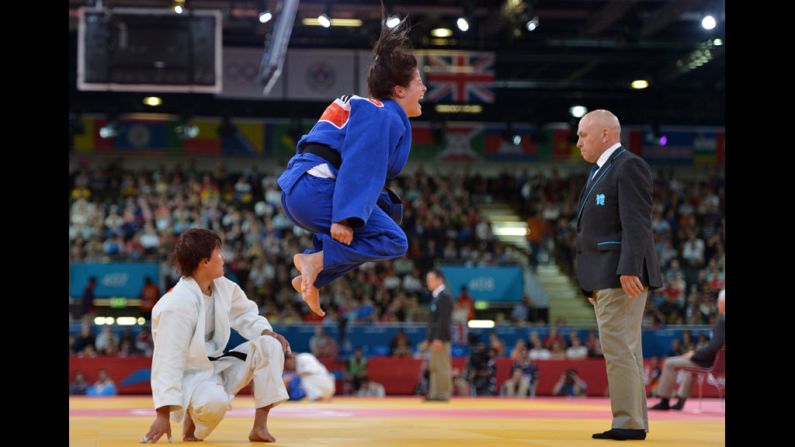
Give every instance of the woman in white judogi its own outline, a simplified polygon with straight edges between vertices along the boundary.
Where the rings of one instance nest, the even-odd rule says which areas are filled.
[[[152,315],[152,333],[154,341],[151,382],[156,418],[142,441],[155,443],[165,433],[171,441],[169,414],[174,422],[183,421],[183,441],[197,441],[206,438],[220,422],[235,395],[252,380],[256,407],[254,425],[249,435],[249,441],[275,442],[267,427],[267,419],[270,409],[288,399],[288,394],[281,378],[284,364],[284,352],[289,352],[289,344],[281,335],[274,333],[267,319],[259,315],[257,305],[248,298],[238,285],[223,276],[224,259],[220,252],[221,240],[214,232],[203,229],[190,229],[181,236],[174,247],[174,258],[183,275],[179,282],[157,302]],[[225,355],[223,350],[229,341],[231,327],[248,340]]]

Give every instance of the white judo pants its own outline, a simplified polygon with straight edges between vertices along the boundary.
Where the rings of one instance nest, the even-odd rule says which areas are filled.
[[[235,357],[224,357],[212,362],[214,366],[214,376],[198,385],[191,397],[188,411],[195,425],[195,436],[199,439],[205,439],[222,420],[227,410],[231,408],[231,401],[238,392],[252,382],[256,409],[273,404],[274,406],[288,400],[288,394],[282,378],[284,363],[284,353],[278,340],[270,336],[261,336],[256,339],[246,342],[231,350],[248,354],[245,361]]]

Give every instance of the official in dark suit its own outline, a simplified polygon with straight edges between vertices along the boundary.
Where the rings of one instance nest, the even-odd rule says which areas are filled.
[[[426,276],[426,282],[429,289],[432,293],[431,311],[427,331],[427,340],[430,350],[430,380],[427,401],[448,401],[452,390],[451,367],[451,319],[453,304],[451,295],[445,290],[444,277],[443,273],[437,269],[431,269]]]
[[[611,430],[593,435],[595,439],[645,439],[648,428],[648,419],[643,372],[641,325],[649,288],[658,288],[662,286],[661,274],[653,242],[651,223],[652,201],[652,174],[646,162],[622,146],[620,142],[620,124],[616,116],[606,110],[595,110],[585,115],[579,122],[577,145],[584,159],[593,165],[580,196],[577,219],[576,274],[580,287],[594,306],[602,349],[605,357],[613,418]]]
[[[679,398],[676,404],[670,406],[669,401],[673,393],[677,373],[680,369],[688,367],[698,367],[709,368],[714,364],[716,356],[725,343],[725,290],[720,291],[717,304],[719,317],[713,328],[713,335],[708,345],[698,350],[689,352],[684,355],[666,358],[660,380],[658,390],[661,401],[649,409],[656,410],[682,410],[691,390],[693,373],[687,372],[678,392]]]

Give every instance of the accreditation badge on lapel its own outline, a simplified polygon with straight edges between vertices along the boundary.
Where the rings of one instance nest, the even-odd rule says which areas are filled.
[[[436,311],[436,307],[437,307],[435,303],[432,303],[430,307],[431,312],[435,312]]]

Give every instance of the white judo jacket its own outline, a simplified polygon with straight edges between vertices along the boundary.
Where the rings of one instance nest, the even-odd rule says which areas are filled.
[[[265,317],[261,316],[255,303],[249,299],[238,285],[224,277],[213,280],[215,319],[213,342],[218,349],[214,352],[207,352],[204,338],[205,330],[205,312],[201,290],[197,282],[191,277],[182,277],[178,283],[157,302],[152,311],[152,334],[154,342],[151,377],[151,385],[155,409],[166,405],[170,406],[172,419],[181,422],[196,386],[214,375],[214,367],[208,356],[216,357],[221,355],[229,340],[231,327],[249,341],[260,336],[263,330],[273,330]]]

